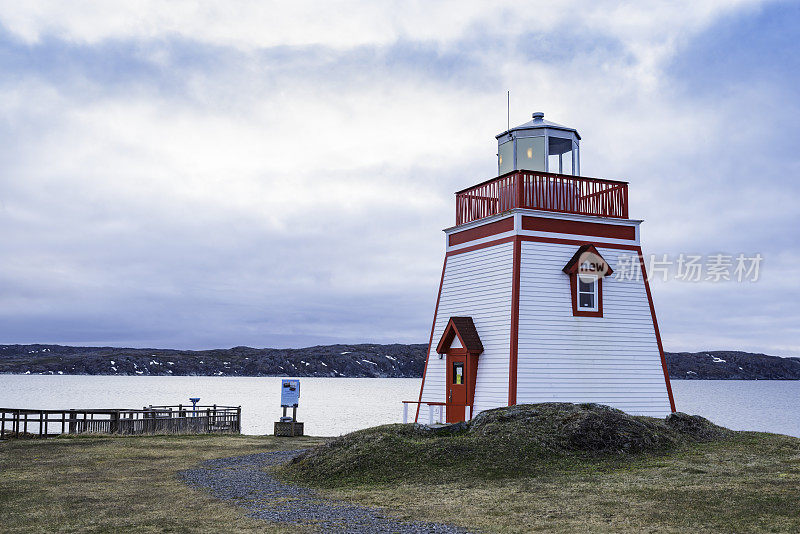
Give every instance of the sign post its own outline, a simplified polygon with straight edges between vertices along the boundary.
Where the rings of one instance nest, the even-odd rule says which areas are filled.
[[[279,421],[274,423],[274,435],[287,437],[302,436],[304,431],[304,423],[298,422],[296,418],[300,395],[300,381],[296,379],[283,379],[281,383],[281,398],[282,416]],[[292,408],[292,417],[287,416],[287,408]]]

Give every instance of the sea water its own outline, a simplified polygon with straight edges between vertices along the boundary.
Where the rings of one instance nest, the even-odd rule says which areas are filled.
[[[273,422],[281,416],[280,377],[109,376],[30,375],[0,375],[0,408],[60,409],[140,408],[150,405],[190,405],[189,397],[200,397],[200,404],[242,406],[242,432],[246,434],[271,434]],[[376,425],[402,422],[403,412],[402,401],[418,399],[421,379],[383,378],[301,378],[301,392],[298,420],[305,422],[306,435],[333,436]],[[800,436],[800,381],[748,381],[674,380],[672,384],[677,410],[706,417],[717,423],[738,430],[756,430]]]

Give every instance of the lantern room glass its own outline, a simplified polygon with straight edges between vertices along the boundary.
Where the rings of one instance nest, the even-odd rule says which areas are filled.
[[[573,175],[573,143],[571,139],[550,136],[548,139],[548,171],[552,173],[567,174]]]
[[[544,171],[545,167],[544,146],[545,148],[545,137],[541,136],[539,137],[522,137],[517,139],[517,164],[516,168],[521,170]]]
[[[514,141],[509,141],[499,145],[498,154],[498,167],[499,175],[501,175],[515,170],[514,165]]]

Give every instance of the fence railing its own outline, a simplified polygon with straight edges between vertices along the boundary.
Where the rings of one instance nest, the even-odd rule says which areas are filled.
[[[439,402],[401,401],[403,405],[403,424],[408,423],[409,419],[409,405],[419,405],[420,409],[423,405],[427,405],[427,413],[428,425],[439,424],[446,424],[446,420],[447,416],[446,411],[448,406],[455,408],[463,408],[464,412],[464,421],[470,421],[472,413],[472,405],[466,404],[458,404]]]
[[[524,208],[567,213],[618,218],[628,218],[628,182],[616,181],[532,171],[514,171],[456,193],[456,224],[458,225],[477,220],[515,208]]]
[[[153,406],[145,407],[141,410],[129,409],[52,410],[0,408],[0,438],[11,437],[50,437],[61,434],[76,434],[87,433],[135,435],[139,434],[182,433],[241,433],[241,407],[211,405],[194,407],[179,405],[169,406]]]

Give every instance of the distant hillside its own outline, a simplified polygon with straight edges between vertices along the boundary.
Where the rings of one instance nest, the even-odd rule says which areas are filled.
[[[371,344],[318,346],[299,349],[260,349],[245,347],[196,351],[161,349],[141,349],[102,347],[78,347],[36,344],[32,345],[0,345],[0,373],[33,374],[132,375],[273,376],[364,377],[418,377],[422,375],[427,345],[383,345]]]
[[[104,347],[78,347],[36,344],[32,345],[0,345],[0,373],[29,374],[139,375],[269,376],[366,377],[422,377],[427,344],[396,344],[388,345],[370,344],[318,346],[299,349],[262,349],[243,347],[197,351],[158,349],[139,349]],[[733,351],[709,351],[694,353],[666,353],[671,379],[744,379],[748,380],[781,379],[800,380],[800,358],[788,358]]]
[[[667,365],[671,379],[711,379],[730,380],[734,379],[757,380],[800,380],[800,358],[788,358],[736,351],[708,351],[695,353],[666,353]]]

